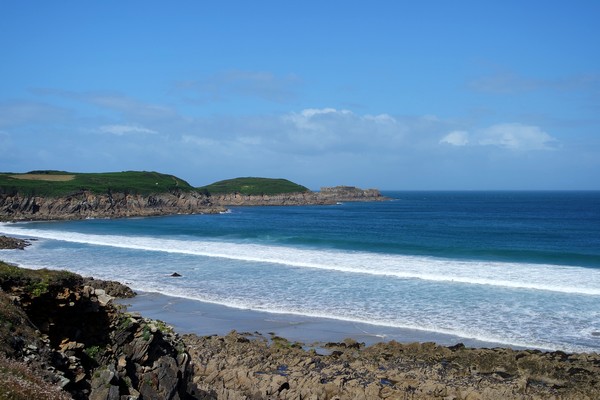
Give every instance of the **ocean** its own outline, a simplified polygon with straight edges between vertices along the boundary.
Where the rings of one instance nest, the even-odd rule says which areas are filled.
[[[16,223],[0,223],[0,234],[37,239],[25,250],[0,250],[0,259],[31,268],[63,268],[88,276],[122,281],[139,290],[249,310],[314,317],[450,335],[508,346],[583,352],[600,352],[600,192],[383,192],[392,199],[385,202],[345,203],[328,206],[258,207],[232,207],[227,213],[212,215],[180,215],[144,218]],[[176,271],[181,278],[169,276]]]

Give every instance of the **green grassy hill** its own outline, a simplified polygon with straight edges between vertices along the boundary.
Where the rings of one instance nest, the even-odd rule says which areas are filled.
[[[285,179],[260,178],[254,177],[244,177],[220,181],[197,189],[212,194],[240,193],[247,195],[273,195],[285,193],[290,193],[307,192],[309,189]]]
[[[190,191],[195,189],[186,182],[174,176],[155,172],[135,171],[100,173],[72,173],[61,171],[32,171],[24,174],[0,173],[0,194],[7,194],[12,195],[17,194],[32,196],[60,197],[85,190],[95,193],[120,192],[125,193],[146,195],[154,193],[161,193],[175,190]]]

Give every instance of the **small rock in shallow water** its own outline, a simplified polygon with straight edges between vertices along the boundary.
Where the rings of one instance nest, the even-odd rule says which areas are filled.
[[[181,277],[182,275],[176,272],[173,273],[169,276],[174,277]]]

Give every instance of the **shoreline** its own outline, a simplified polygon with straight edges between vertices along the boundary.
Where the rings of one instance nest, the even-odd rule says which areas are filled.
[[[331,342],[341,342],[345,339],[352,339],[367,346],[393,341],[400,343],[435,343],[442,346],[453,346],[461,343],[470,348],[505,348],[515,350],[530,350],[553,351],[552,349],[525,347],[496,342],[486,341],[454,335],[415,329],[392,327],[327,318],[242,309],[206,302],[152,292],[137,291],[135,297],[127,299],[119,299],[118,303],[127,307],[127,312],[138,313],[148,318],[161,320],[172,326],[181,334],[194,334],[200,336],[225,335],[233,331],[240,333],[257,333],[264,336],[273,335],[302,344],[308,348],[319,348],[324,344]]]
[[[133,298],[115,300],[106,283],[123,286],[113,281],[106,282],[63,271],[20,270],[7,265],[9,281],[5,281],[4,290],[22,295],[24,307],[34,302],[42,312],[29,311],[43,331],[36,331],[45,347],[40,351],[40,344],[26,346],[25,357],[16,355],[17,362],[36,360],[35,368],[29,374],[40,374],[48,362],[41,356],[49,351],[60,352],[66,364],[52,367],[47,383],[58,384],[77,398],[111,398],[104,392],[137,398],[141,393],[145,398],[252,399],[276,400],[305,398],[320,399],[415,399],[448,398],[506,400],[561,398],[568,399],[595,399],[600,393],[600,355],[596,353],[573,353],[541,351],[529,348],[523,350],[492,344],[492,349],[454,336],[446,345],[440,335],[423,336],[424,332],[417,331],[392,329],[399,337],[373,330],[375,326],[320,318],[242,310],[149,292],[141,292]],[[31,284],[41,277],[48,276],[44,294],[28,294],[27,288],[40,288]],[[84,367],[91,357],[102,364],[95,367]],[[5,304],[15,302],[5,295]],[[96,281],[101,289],[91,286]]]

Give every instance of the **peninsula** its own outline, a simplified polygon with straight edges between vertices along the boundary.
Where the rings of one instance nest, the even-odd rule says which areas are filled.
[[[96,218],[111,218],[185,214],[202,214],[223,212],[229,206],[270,205],[308,205],[333,204],[343,201],[380,201],[385,199],[377,189],[364,190],[346,186],[324,188],[319,192],[314,192],[305,187],[283,179],[257,178],[239,178],[216,182],[208,186],[194,187],[187,182],[174,176],[156,172],[136,171],[101,173],[73,173],[62,171],[44,170],[25,173],[0,173],[0,221],[47,220],[62,220]]]

